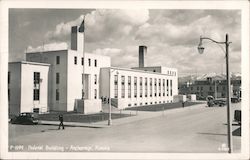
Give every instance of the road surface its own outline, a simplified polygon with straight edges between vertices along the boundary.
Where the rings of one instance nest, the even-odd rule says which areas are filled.
[[[9,148],[13,151],[68,151],[87,152],[91,151],[104,152],[156,152],[179,153],[227,153],[227,140],[226,107],[205,107],[205,103],[203,107],[184,109],[181,112],[181,108],[175,111],[167,112],[160,116],[130,123],[103,128],[68,127],[64,130],[57,130],[58,126],[40,125],[31,126],[23,125],[9,125]],[[240,126],[234,122],[232,127],[233,131],[233,144],[235,152],[240,152],[240,143],[241,139],[240,132]],[[233,110],[240,108],[240,103],[232,103],[232,119],[233,117]]]

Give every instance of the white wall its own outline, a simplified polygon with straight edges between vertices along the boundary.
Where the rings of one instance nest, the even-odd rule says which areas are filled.
[[[103,86],[109,86],[111,80],[111,84],[110,88],[111,92],[111,98],[114,98],[114,75],[118,73],[118,102],[119,108],[124,108],[128,107],[129,103],[131,106],[135,106],[135,102],[137,106],[144,105],[148,104],[147,105],[151,104],[152,101],[153,104],[166,103],[173,102],[173,96],[177,94],[178,92],[178,86],[177,77],[175,76],[169,76],[165,74],[161,74],[156,72],[148,72],[136,70],[111,67],[111,73],[110,81],[107,80],[109,76],[110,68],[104,68],[101,70],[102,80],[101,89],[102,87],[102,96],[106,96],[106,94],[110,92],[108,92],[109,88]],[[121,97],[122,93],[121,92],[121,76],[125,76],[125,98]],[[128,98],[128,76],[131,76],[131,98]],[[137,97],[134,97],[134,77],[137,77]],[[140,77],[142,77],[142,97],[140,97]],[[147,78],[147,97],[145,97],[145,78]],[[150,78],[152,78],[152,97],[150,97]],[[157,96],[155,98],[155,92],[154,94],[155,89],[154,82],[155,78],[157,79],[156,92]],[[161,79],[161,96],[159,96],[159,79]],[[165,96],[163,96],[163,79],[165,79]],[[167,84],[166,80],[168,79],[169,81],[169,93],[167,97]],[[172,97],[170,94],[170,80],[172,80]]]
[[[49,65],[37,65],[31,64],[27,63],[29,64],[22,64],[21,69],[21,112],[33,112],[33,108],[39,108],[40,111],[47,112],[48,108],[48,75]],[[42,82],[40,82],[40,96],[39,101],[34,101],[33,98],[33,92],[34,86],[33,82],[34,76],[34,72],[40,72],[40,79],[42,79]]]
[[[82,79],[83,67],[81,64],[82,52],[81,54],[78,52],[73,50],[69,50],[68,52],[67,59],[67,65],[68,65],[67,69],[67,73],[68,73],[66,77],[67,79],[67,111],[72,111],[75,109],[76,105],[76,99],[81,99],[82,97]],[[77,57],[77,64],[74,63],[74,57]]]
[[[41,112],[47,112],[48,108],[48,77],[49,65],[47,64],[42,64],[26,62],[18,62],[14,63],[10,63],[9,65],[9,69],[11,76],[11,82],[9,86],[11,92],[10,95],[10,114],[17,114],[21,112],[33,112],[33,108],[39,108],[40,113]],[[42,82],[40,84],[40,94],[39,101],[35,101],[33,100],[34,78],[34,72],[39,72],[40,74],[40,79],[42,79]]]
[[[49,89],[49,99],[48,97],[49,105],[49,110],[62,111],[66,111],[67,109],[67,76],[68,72],[67,68],[68,62],[67,53],[68,55],[68,50],[60,50],[56,51],[51,51],[40,53],[41,52],[31,53],[27,53],[25,58],[29,61],[36,62],[44,62],[50,64],[49,77],[49,85],[48,83]],[[60,83],[56,85],[56,75],[57,71],[60,75]],[[59,101],[56,100],[56,89],[59,89]],[[60,58],[60,64],[56,64],[56,57],[59,56]]]

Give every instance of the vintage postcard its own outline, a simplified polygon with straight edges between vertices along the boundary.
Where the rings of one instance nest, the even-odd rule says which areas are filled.
[[[0,1],[1,13],[1,129],[1,159],[245,159],[249,158],[249,1],[243,1],[65,1]]]

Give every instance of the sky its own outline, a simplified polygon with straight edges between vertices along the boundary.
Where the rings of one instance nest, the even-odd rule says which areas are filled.
[[[111,57],[112,66],[127,68],[138,67],[138,55],[139,45],[147,45],[147,53],[145,56],[146,66],[164,66],[172,68],[177,68],[180,75],[211,73],[225,73],[225,46],[216,44],[209,41],[202,41],[205,48],[204,54],[199,54],[197,50],[200,36],[209,37],[217,41],[225,41],[225,34],[228,33],[231,42],[229,50],[231,72],[241,72],[241,10],[213,10],[153,9],[128,10],[120,9],[9,9],[9,61],[17,61],[24,60],[24,53],[45,50],[53,50],[70,48],[70,32],[71,26],[80,25],[85,14],[85,51],[89,53],[103,55]]]

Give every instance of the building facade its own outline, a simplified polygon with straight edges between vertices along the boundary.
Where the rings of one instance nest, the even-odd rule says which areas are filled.
[[[17,114],[23,112],[47,112],[48,110],[48,74],[50,65],[48,64],[22,61],[20,62],[13,62],[9,63],[8,82],[8,91],[9,109],[9,113],[13,114]]]
[[[177,83],[177,70],[169,69],[171,72],[175,72],[175,75],[161,74],[163,73],[144,71],[141,67],[140,70],[132,69],[121,68],[111,67],[106,68],[101,68],[101,95],[105,97],[111,97],[114,106],[116,106],[121,109],[129,107],[157,104],[165,103],[169,103],[173,102],[173,96],[178,94]]]
[[[207,96],[212,96],[216,98],[226,98],[227,96],[227,81],[223,79],[219,80],[216,80],[210,77],[209,77],[205,80],[197,80],[192,83],[180,85],[179,87],[181,95],[182,94],[194,94],[198,97],[196,98],[202,100],[206,99]],[[241,81],[240,79],[234,80],[231,80],[231,96],[240,97],[241,97]]]
[[[102,110],[102,106],[101,97],[111,97],[112,105],[119,108],[123,108],[137,106],[154,104],[167,103],[173,102],[173,97],[178,94],[177,70],[173,68],[168,68],[159,66],[147,67],[144,66],[144,56],[147,46],[139,46],[140,66],[132,69],[111,67],[110,57],[92,54],[88,54],[84,53],[84,35],[82,32],[78,32],[79,27],[75,26],[71,30],[71,48],[69,49],[52,51],[46,51],[30,53],[26,53],[26,63],[33,64],[30,69],[23,72],[19,72],[20,76],[33,76],[33,68],[37,67],[41,67],[41,75],[45,75],[42,71],[46,68],[47,74],[43,79],[48,79],[42,83],[46,83],[47,90],[43,90],[40,95],[40,101],[45,105],[37,105],[37,103],[32,101],[32,104],[27,105],[33,108],[40,108],[38,112],[61,111],[75,111],[87,114],[99,112]],[[21,87],[15,86],[10,87],[10,96],[14,90],[26,91],[26,86],[19,86]],[[11,112],[16,109],[17,113],[23,112],[23,105],[18,105],[13,108],[10,104]],[[21,101],[26,101],[27,98],[21,96],[17,98]],[[12,73],[15,67],[14,68],[10,66],[8,70]],[[9,102],[13,104],[12,97]],[[16,81],[21,78],[15,77]],[[17,110],[18,106],[21,109]],[[29,91],[32,93],[33,89]]]

